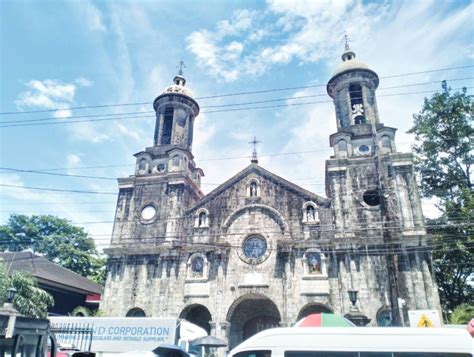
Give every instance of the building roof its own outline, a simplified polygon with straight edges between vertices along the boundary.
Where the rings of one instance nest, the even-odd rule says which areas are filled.
[[[309,200],[313,200],[320,205],[326,206],[329,201],[328,199],[311,192],[279,176],[267,170],[255,163],[251,163],[251,164],[223,183],[207,194],[192,207],[189,211],[193,211],[208,202],[251,173],[255,173],[272,181],[277,183],[282,186],[291,191],[299,194],[305,197]]]
[[[4,252],[0,253],[0,260],[6,264],[10,272],[26,272],[31,274],[41,285],[58,289],[70,290],[81,293],[88,294],[102,294],[102,286],[92,281],[54,263],[43,257],[28,251],[21,252]]]

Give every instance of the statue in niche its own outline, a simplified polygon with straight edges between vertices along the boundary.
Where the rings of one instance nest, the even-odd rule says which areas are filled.
[[[321,257],[319,253],[312,252],[307,254],[307,258],[308,270],[309,274],[321,274]]]
[[[142,158],[139,162],[139,163],[138,167],[139,171],[144,171],[146,169],[146,165],[147,163],[146,159]]]
[[[192,260],[191,267],[193,277],[201,277],[203,276],[204,268],[204,261],[202,257],[198,256],[199,257],[196,257]]]
[[[257,183],[254,181],[253,180],[250,184],[250,196],[252,197],[256,197],[257,195]]]
[[[306,209],[306,216],[307,222],[315,222],[316,220],[316,216],[315,209],[312,205],[308,205]]]
[[[198,227],[205,227],[206,225],[206,214],[205,212],[201,212],[199,215],[198,220]]]

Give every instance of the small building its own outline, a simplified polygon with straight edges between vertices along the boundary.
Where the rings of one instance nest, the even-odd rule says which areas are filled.
[[[66,315],[71,314],[74,309],[79,306],[87,307],[91,309],[97,309],[102,293],[102,286],[91,280],[77,274],[52,262],[44,257],[28,251],[21,252],[4,252],[0,253],[0,262],[6,263],[9,274],[17,272],[23,272],[31,274],[37,282],[39,287],[52,295],[55,303],[47,312],[51,314]]]

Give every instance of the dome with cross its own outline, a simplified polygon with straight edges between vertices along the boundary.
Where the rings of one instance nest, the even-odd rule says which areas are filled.
[[[184,62],[180,61],[179,67],[179,71],[178,75],[175,76],[173,80],[174,84],[170,86],[169,86],[164,90],[163,94],[170,93],[177,93],[185,95],[192,98],[193,96],[192,91],[185,87],[186,81],[183,74],[183,67],[185,67]]]

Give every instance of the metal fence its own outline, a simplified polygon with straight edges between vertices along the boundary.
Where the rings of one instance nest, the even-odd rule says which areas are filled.
[[[93,335],[93,323],[58,323],[56,324],[52,324],[51,329],[56,336],[56,340],[59,346],[81,351],[90,352],[91,348],[92,341]]]

